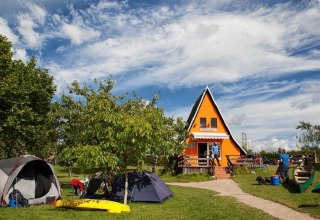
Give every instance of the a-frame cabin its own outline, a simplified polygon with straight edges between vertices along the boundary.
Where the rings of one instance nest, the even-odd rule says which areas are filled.
[[[214,99],[211,92],[207,86],[206,88],[197,100],[192,109],[187,122],[189,137],[185,140],[188,147],[184,149],[184,158],[189,158],[184,162],[188,161],[184,165],[189,170],[183,173],[194,172],[203,172],[209,169],[209,160],[205,160],[200,158],[209,158],[212,144],[215,143],[220,147],[220,162],[222,167],[227,168],[227,155],[239,156],[246,155],[246,151],[235,141]]]

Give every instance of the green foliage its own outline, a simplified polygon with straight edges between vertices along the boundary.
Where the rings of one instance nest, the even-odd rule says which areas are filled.
[[[71,160],[75,161],[75,166],[81,167],[87,172],[99,171],[104,170],[123,171],[129,165],[143,165],[147,154],[153,157],[167,157],[182,152],[183,146],[179,137],[181,128],[183,124],[182,120],[178,118],[177,122],[172,118],[165,116],[163,109],[156,107],[156,105],[159,95],[155,94],[150,102],[144,100],[135,94],[123,96],[116,96],[112,95],[113,83],[110,77],[108,80],[100,82],[95,81],[98,86],[97,90],[89,86],[81,87],[78,82],[74,82],[69,89],[71,93],[62,95],[60,103],[60,118],[57,120],[59,124],[59,134],[62,141],[61,146],[64,160],[67,161]]]
[[[320,147],[320,125],[313,125],[309,122],[300,121],[298,126],[295,128],[298,130],[300,130],[300,135],[297,136],[297,139],[300,144],[302,149],[306,148],[315,149],[319,149]]]
[[[262,151],[259,153],[259,157],[260,155],[263,159],[264,160],[268,159],[269,160],[273,163],[276,163],[279,158],[279,153],[277,152],[270,152]]]
[[[31,58],[26,64],[19,60],[12,60],[11,43],[4,37],[0,35],[0,87],[0,139],[0,148],[4,157],[12,157],[27,152],[31,154],[36,154],[41,156],[43,147],[48,144],[49,137],[52,131],[48,115],[51,107],[51,100],[55,91],[55,87],[53,84],[53,78],[49,76],[47,70],[37,67],[35,58]]]
[[[98,88],[94,88],[90,86],[85,86],[81,87],[78,82],[74,82],[69,89],[71,93],[62,95],[60,103],[60,117],[57,121],[60,123],[59,133],[62,143],[61,148],[64,161],[75,161],[74,165],[80,168],[85,172],[103,171],[110,172],[127,172],[128,165],[134,165],[141,167],[146,159],[146,155],[148,154],[155,158],[160,157],[168,157],[182,152],[183,147],[180,143],[179,133],[182,126],[181,118],[176,125],[174,118],[165,117],[164,110],[155,106],[160,95],[154,94],[150,103],[134,94],[122,96],[116,96],[112,95],[113,83],[110,77],[107,81],[95,81]]]

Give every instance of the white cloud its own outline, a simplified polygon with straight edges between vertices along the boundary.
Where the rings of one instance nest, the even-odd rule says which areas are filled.
[[[78,45],[84,42],[89,41],[96,38],[100,36],[100,32],[95,30],[91,28],[80,25],[74,24],[70,24],[64,23],[61,28],[61,31],[64,36],[70,39],[73,44]]]
[[[14,54],[13,58],[17,60],[22,60],[24,62],[28,61],[29,57],[28,59],[27,53],[25,49],[16,49],[14,50]]]
[[[220,109],[230,127],[231,130],[237,140],[241,140],[241,133],[243,132],[247,133],[248,138],[252,140],[256,149],[276,149],[278,146],[271,140],[277,140],[276,142],[281,144],[289,149],[295,148],[295,136],[297,132],[296,127],[300,121],[307,121],[313,124],[320,124],[320,119],[316,115],[318,114],[320,106],[320,102],[315,102],[303,108],[297,108],[296,105],[306,102],[305,100],[313,100],[320,92],[320,83],[313,81],[296,83],[299,85],[310,85],[309,88],[313,87],[312,91],[308,89],[303,89],[298,95],[287,97],[279,98],[275,100],[265,100],[260,102],[254,99],[249,102],[237,106],[237,108],[231,107],[235,105],[231,100],[237,100],[236,96],[227,100],[225,99],[217,101],[221,108]],[[246,115],[240,126],[231,122],[238,115]],[[289,83],[288,85],[283,87],[292,87]],[[242,95],[241,91],[238,95]],[[276,91],[275,94],[279,94]],[[294,105],[291,103],[297,103]]]
[[[124,2],[120,2],[112,1],[103,0],[99,2],[98,3],[97,5],[93,5],[90,7],[97,10],[112,9],[118,9],[122,7],[127,3],[123,1]]]
[[[18,29],[19,33],[21,34],[24,41],[26,45],[26,48],[30,48],[34,49],[39,48],[42,42],[42,39],[39,33],[34,30],[34,29],[37,25],[28,14],[22,14],[18,16],[18,24],[19,22]]]
[[[7,20],[1,17],[0,18],[0,34],[1,34],[7,37],[13,44],[17,43],[19,39],[18,36],[16,36],[8,25],[8,24]]]
[[[63,53],[64,50],[65,52],[65,47],[63,46],[59,46],[56,50],[57,53]]]
[[[98,76],[102,70],[107,71],[115,75],[126,74],[128,70],[138,70],[139,74],[123,82],[123,88],[134,88],[159,84],[166,85],[172,88],[207,84],[211,82],[233,82],[243,78],[255,76],[277,77],[281,74],[289,74],[293,72],[320,69],[320,61],[316,57],[292,56],[290,51],[297,47],[297,41],[302,48],[312,39],[319,38],[313,27],[318,24],[318,17],[313,18],[313,8],[299,12],[293,11],[282,5],[269,9],[261,8],[257,11],[241,13],[215,11],[215,13],[209,14],[201,7],[194,9],[193,13],[183,13],[184,8],[174,11],[166,7],[148,10],[141,10],[136,13],[129,12],[113,15],[103,13],[99,10],[95,11],[95,19],[107,24],[101,24],[101,29],[112,30],[119,34],[77,50],[75,60],[83,59],[81,64],[92,68],[90,72],[97,72]],[[68,36],[75,45],[83,42],[84,34],[88,39],[97,37],[96,31],[83,31],[77,26],[69,25],[64,27],[64,34]],[[305,18],[311,23],[307,25],[302,22],[298,24],[299,31],[294,29],[295,23],[291,20],[299,20]]]
[[[244,11],[238,10],[222,11],[223,8],[233,7],[238,4],[231,1],[218,1],[214,3],[197,1],[189,4],[182,4],[177,7],[171,7],[164,5],[156,7],[138,7],[131,11],[127,1],[101,1],[96,4],[91,4],[89,8],[76,9],[72,4],[68,6],[69,14],[62,13],[58,10],[51,14],[43,7],[32,3],[25,4],[30,12],[29,14],[19,14],[18,19],[19,24],[18,29],[22,36],[27,48],[38,48],[44,40],[60,37],[69,39],[72,44],[71,51],[63,45],[59,45],[56,51],[67,56],[71,65],[87,66],[88,75],[96,72],[98,77],[103,72],[109,72],[115,75],[128,75],[128,80],[122,80],[124,88],[136,88],[145,86],[162,84],[172,88],[189,87],[217,82],[232,82],[248,77],[272,77],[293,72],[320,69],[320,63],[317,48],[310,52],[310,56],[292,56],[292,50],[307,48],[311,42],[318,41],[320,35],[317,27],[320,16],[315,6],[298,10],[288,6],[288,4],[277,4],[271,7],[252,7],[251,11],[244,5],[240,6]],[[37,29],[43,29],[45,33],[38,34]],[[137,74],[132,76],[128,71]],[[89,44],[83,46],[84,41]]]
[[[241,126],[242,122],[245,120],[246,116],[246,114],[235,114],[229,121],[229,125]]]
[[[178,107],[174,110],[170,111],[166,111],[166,115],[169,117],[173,117],[175,118],[182,117],[184,121],[188,121],[187,120],[192,108],[192,105],[186,107],[182,106],[184,107]]]
[[[27,2],[26,5],[29,9],[30,10],[30,14],[29,15],[33,17],[36,21],[43,25],[44,24],[47,13],[45,9],[37,5],[30,2]]]

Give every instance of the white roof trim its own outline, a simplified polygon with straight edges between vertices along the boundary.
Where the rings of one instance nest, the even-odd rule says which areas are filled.
[[[229,135],[228,135],[225,133],[206,132],[192,132],[190,135],[191,138],[194,139],[229,139]]]

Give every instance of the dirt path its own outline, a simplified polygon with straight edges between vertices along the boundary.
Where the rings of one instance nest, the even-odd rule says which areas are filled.
[[[292,209],[288,207],[272,201],[263,199],[246,193],[241,190],[237,183],[230,179],[223,179],[217,180],[202,182],[182,183],[166,183],[169,185],[185,186],[212,190],[217,192],[222,196],[230,196],[235,198],[239,201],[255,208],[260,209],[269,214],[277,218],[285,220],[308,220],[315,219],[308,214],[297,211]]]

